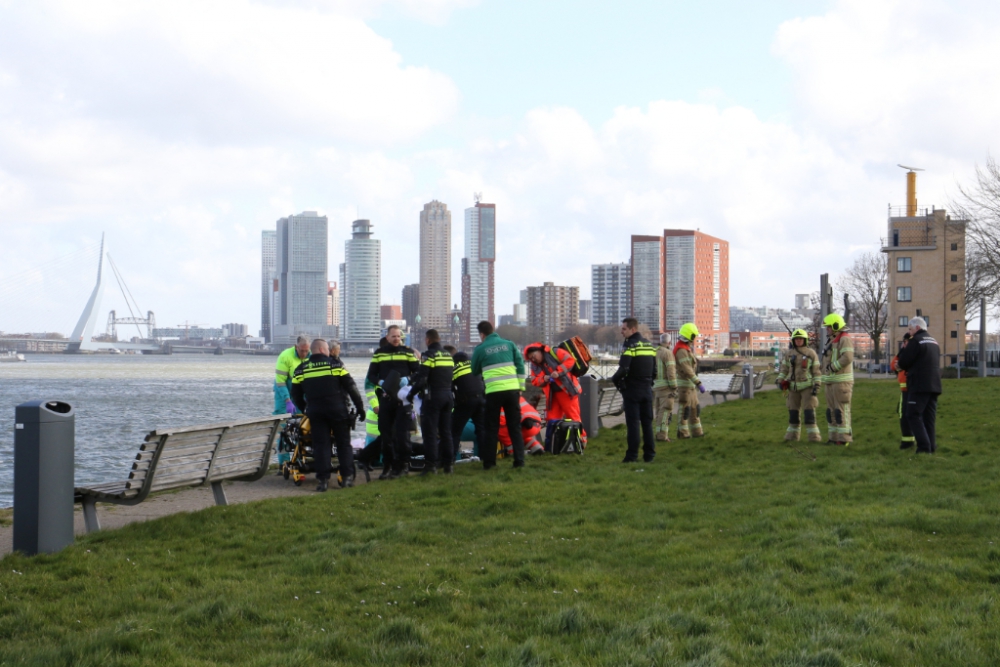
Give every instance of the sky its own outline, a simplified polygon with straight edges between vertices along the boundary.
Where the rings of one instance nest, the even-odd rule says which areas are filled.
[[[899,163],[923,168],[918,181],[919,205],[945,207],[1000,140],[996,63],[1000,61],[1000,4],[982,1],[763,0],[756,2],[441,0],[230,0],[133,3],[0,0],[0,331],[70,331],[90,294],[101,235],[140,310],[153,310],[160,325],[247,323],[253,333],[260,327],[260,233],[288,215],[314,209],[330,217],[329,276],[334,281],[353,219],[369,218],[383,247],[382,303],[399,304],[403,285],[418,282],[418,221],[423,204],[437,198],[452,210],[452,300],[459,303],[464,211],[477,191],[497,207],[496,314],[510,313],[520,289],[548,281],[590,289],[590,264],[628,261],[630,234],[660,234],[664,228],[697,229],[730,242],[730,304],[791,308],[794,294],[818,289],[819,273],[841,274],[860,253],[876,250],[886,231],[886,206],[904,204],[905,182]],[[109,283],[101,310],[127,310],[116,283]]]

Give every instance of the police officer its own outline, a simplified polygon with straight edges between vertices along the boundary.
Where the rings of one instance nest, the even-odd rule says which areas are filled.
[[[454,406],[452,391],[452,380],[454,364],[451,354],[442,348],[438,331],[430,328],[425,334],[426,351],[419,368],[412,377],[408,398],[411,402],[418,393],[423,392],[424,396],[421,405],[421,426],[423,435],[425,463],[421,476],[436,474],[438,466],[442,467],[445,473],[451,473],[455,457],[455,451],[452,444],[452,410]]]
[[[326,340],[316,338],[309,347],[312,353],[307,361],[299,366],[293,373],[291,397],[296,406],[306,414],[311,424],[311,433],[318,492],[327,492],[331,469],[332,448],[331,443],[331,430],[336,444],[341,485],[345,487],[353,486],[355,477],[352,446],[350,441],[351,429],[357,416],[364,413],[363,401],[354,381],[339,359],[331,356]],[[348,399],[357,411],[352,415],[348,409]]]
[[[385,391],[383,385],[394,370],[401,379],[408,378],[419,369],[419,363],[413,350],[402,344],[402,336],[400,328],[396,325],[391,325],[387,332],[385,345],[381,346],[372,358],[366,378],[366,386],[372,387],[378,398],[378,405],[372,409],[378,416],[378,427],[382,443],[383,471],[379,479],[394,479],[406,473],[410,455],[409,446],[410,410],[395,396]]]
[[[475,436],[475,454],[479,456],[479,451],[483,447],[485,394],[485,386],[482,376],[472,375],[471,360],[467,353],[457,351],[455,347],[445,346],[445,350],[452,354],[454,363],[452,386],[454,397],[454,409],[452,417],[452,440],[456,455],[460,445],[462,432],[468,422],[472,420]],[[449,472],[447,465],[444,472]]]
[[[622,321],[621,331],[625,339],[618,369],[611,379],[622,395],[627,429],[627,450],[622,463],[628,463],[637,461],[640,440],[640,430],[643,444],[643,458],[645,462],[652,462],[655,456],[655,446],[653,430],[653,395],[652,388],[656,373],[656,349],[638,331],[638,323],[635,318],[629,317]]]
[[[899,353],[897,363],[900,369],[906,371],[907,399],[906,413],[911,432],[916,441],[916,453],[933,454],[936,450],[936,437],[935,433],[937,401],[942,391],[940,372],[940,349],[938,343],[926,331],[926,321],[920,317],[914,317],[909,322],[908,330],[911,335],[909,342]]]

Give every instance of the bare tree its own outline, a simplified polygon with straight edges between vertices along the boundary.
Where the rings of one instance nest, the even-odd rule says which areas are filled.
[[[967,219],[966,238],[965,323],[979,317],[980,300],[985,297],[989,308],[997,308],[1000,295],[1000,165],[991,157],[987,157],[985,167],[976,166],[975,183],[970,186],[958,186],[960,197],[950,202],[954,216]]]
[[[858,329],[867,333],[872,340],[874,357],[877,363],[880,358],[881,337],[887,328],[888,312],[888,261],[887,254],[879,252],[867,252],[856,259],[853,265],[836,282],[837,290],[850,296],[852,321]]]

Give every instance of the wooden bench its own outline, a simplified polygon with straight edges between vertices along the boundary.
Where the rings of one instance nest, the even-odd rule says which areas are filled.
[[[717,396],[722,395],[725,403],[728,399],[728,395],[732,394],[741,395],[744,380],[747,375],[740,373],[738,374],[734,374],[727,389],[723,390],[711,390],[710,393],[713,399],[713,404],[717,404]]]
[[[767,373],[766,371],[762,371],[756,374],[754,380],[754,390],[756,391],[762,389],[765,379]]]
[[[599,380],[598,385],[599,394],[598,401],[598,412],[599,426],[604,429],[605,425],[603,420],[605,417],[620,416],[624,411],[621,394],[616,387],[612,384],[610,380]]]
[[[211,485],[217,506],[228,504],[222,482],[226,480],[257,481],[267,473],[272,448],[288,415],[275,416],[214,424],[153,430],[139,449],[127,480],[75,488],[75,501],[82,503],[87,533],[101,529],[95,507],[97,502],[130,505],[141,504],[152,492],[187,487]]]

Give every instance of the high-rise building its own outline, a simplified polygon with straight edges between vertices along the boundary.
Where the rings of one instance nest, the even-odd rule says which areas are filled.
[[[377,343],[381,336],[381,253],[380,240],[372,238],[372,225],[369,220],[362,219],[352,222],[352,238],[345,242],[345,271],[343,288],[344,296],[343,340],[350,343],[361,343],[372,344]]]
[[[444,203],[435,200],[426,204],[420,214],[420,277],[421,311],[422,327],[442,329],[451,325],[450,319],[451,295],[451,251],[450,247],[451,235],[451,213]]]
[[[942,364],[953,364],[965,349],[966,228],[968,220],[952,220],[944,209],[917,209],[915,186],[916,173],[911,171],[908,175],[907,206],[889,210],[888,237],[882,240],[882,251],[888,255],[888,318],[886,330],[888,353],[893,354],[898,350],[911,318],[918,315],[927,321],[927,331],[939,344]]]
[[[631,275],[631,266],[626,263],[592,265],[592,283],[591,287],[592,303],[592,316],[591,324],[600,325],[619,325],[623,319],[631,315],[630,291]]]
[[[345,320],[345,298],[346,264],[341,262],[338,266],[338,275],[339,283],[337,303],[338,315],[338,335],[342,338],[344,334],[344,328],[343,324]]]
[[[261,326],[259,335],[267,342],[271,342],[271,309],[272,285],[275,275],[277,234],[276,230],[262,230],[262,237],[261,302]]]
[[[577,324],[579,319],[579,287],[556,286],[551,282],[546,282],[541,286],[528,286],[527,304],[528,326],[537,329],[542,335],[546,343],[553,343],[558,334]]]
[[[729,284],[728,273],[729,263],[728,242],[697,231],[687,230],[664,230],[663,245],[663,290],[665,305],[663,330],[676,333],[685,322],[694,322],[700,332],[696,346],[700,353],[722,352],[729,344]]]
[[[420,303],[420,284],[411,284],[403,287],[402,294],[402,318],[407,322],[408,326],[415,326],[415,316],[419,313]]]
[[[329,282],[327,293],[327,324],[334,327],[339,327],[340,321],[340,299],[338,286],[338,282]]]
[[[796,294],[794,297],[794,308],[797,310],[803,310],[811,308],[811,294]]]
[[[580,300],[579,305],[579,319],[581,323],[592,324],[592,300]]]
[[[292,215],[278,220],[276,232],[276,262],[275,271],[278,282],[278,302],[272,322],[272,342],[283,344],[293,343],[298,334],[307,334],[313,337],[327,335],[327,249],[328,219],[314,211],[306,211],[298,215]]]
[[[380,316],[382,320],[389,320],[398,321],[404,319],[402,315],[402,309],[400,305],[380,305]]]
[[[485,320],[495,323],[494,298],[494,263],[496,256],[496,204],[487,204],[477,201],[474,206],[465,210],[465,255],[462,261],[462,341],[467,342],[475,340],[478,322]]]
[[[632,235],[631,240],[631,277],[630,314],[641,323],[646,324],[655,334],[663,330],[662,259],[662,238],[658,236],[648,236]]]
[[[243,338],[247,337],[249,330],[249,325],[237,323],[228,323],[222,325],[221,329],[224,337],[229,338]]]

